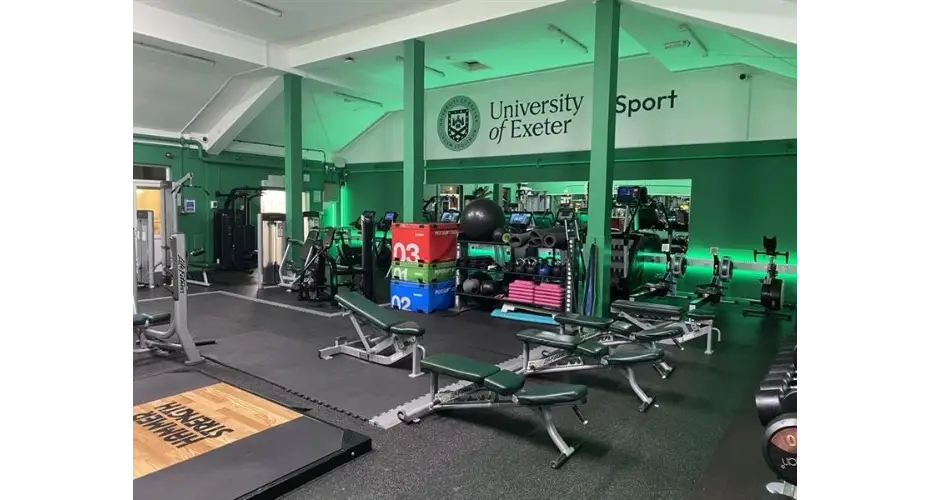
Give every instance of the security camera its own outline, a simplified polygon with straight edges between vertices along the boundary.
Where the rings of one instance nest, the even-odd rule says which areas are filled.
[[[205,143],[209,141],[208,137],[207,136],[203,136],[201,141]],[[741,78],[742,80],[742,76],[741,74]]]
[[[750,75],[749,75],[745,73],[741,73],[739,76],[739,79],[742,80],[746,80],[750,78]]]

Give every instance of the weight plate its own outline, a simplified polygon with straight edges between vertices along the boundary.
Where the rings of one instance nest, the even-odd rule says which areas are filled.
[[[797,485],[797,419],[796,414],[786,414],[769,423],[765,431],[765,440],[763,446],[763,455],[770,468],[780,479],[793,485]]]

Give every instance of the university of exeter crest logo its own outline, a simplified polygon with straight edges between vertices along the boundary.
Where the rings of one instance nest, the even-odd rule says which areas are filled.
[[[459,151],[466,149],[476,140],[480,126],[480,114],[477,104],[467,96],[455,96],[447,101],[440,111],[437,122],[437,130],[440,141],[448,150]]]

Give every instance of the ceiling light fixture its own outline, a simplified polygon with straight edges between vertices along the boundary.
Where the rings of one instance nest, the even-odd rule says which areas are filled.
[[[443,71],[427,66],[424,65],[424,69],[431,72],[436,75],[444,78],[446,75]],[[403,56],[396,56],[395,60],[399,62],[403,62],[404,60]]]
[[[263,12],[270,15],[280,18],[283,16],[283,12],[279,10],[253,0],[236,0],[242,4]]]
[[[333,92],[333,94],[343,98],[344,102],[356,102],[368,104],[379,107],[383,107],[383,104],[379,102],[347,94],[340,92]]]
[[[135,41],[132,43],[138,47],[146,49],[151,51],[183,58],[212,66],[216,66],[216,61],[202,57],[177,51],[152,45],[143,42]]]
[[[588,53],[589,51],[588,47],[582,43],[553,24],[548,24],[548,31],[558,36],[561,44],[563,44],[567,42],[577,48],[584,53]]]

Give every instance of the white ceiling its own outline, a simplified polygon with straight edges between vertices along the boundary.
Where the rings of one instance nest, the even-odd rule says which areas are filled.
[[[279,65],[272,69],[162,40],[134,34],[134,40],[217,61],[214,66],[134,47],[134,121],[137,128],[155,129],[178,134],[219,90],[224,87],[191,128],[197,132],[217,129],[216,123],[246,97],[250,78],[291,72],[308,73],[329,83],[304,78],[304,147],[337,151],[390,110],[401,109],[404,65],[395,58],[403,53],[402,44],[396,43],[351,54],[355,62],[347,64],[341,56],[290,69]],[[571,1],[419,38],[426,43],[426,65],[444,73],[425,72],[426,88],[435,88],[583,64],[593,61],[594,9],[592,3]],[[628,4],[621,11],[620,57],[651,54],[672,72],[732,64],[744,64],[796,79],[796,45],[740,32],[729,32],[712,23],[688,22]],[[450,2],[435,0],[334,0],[269,0],[262,2],[285,12],[284,18],[270,16],[233,0],[149,0],[144,3],[271,42],[293,42],[353,28],[360,25]],[[283,136],[283,100],[279,95],[237,129],[239,141],[281,145]],[[551,23],[588,47],[587,54],[570,43],[564,43],[547,28]],[[337,90],[383,103],[382,107],[347,101],[333,93]],[[489,67],[479,71],[467,71],[461,63],[473,59]],[[229,77],[250,70],[247,76]],[[688,40],[690,44],[673,43]]]
[[[133,50],[134,57],[133,85],[134,127],[178,132],[189,122],[231,75],[253,69],[257,66],[213,54],[189,49],[135,35],[133,41],[170,49],[215,61],[212,65],[134,45]]]
[[[452,2],[453,0],[258,0],[263,4],[283,12],[282,17],[276,17],[234,0],[141,0],[141,2],[160,9],[190,17],[233,31],[256,38],[279,44],[301,43],[326,37],[330,35],[384,21]]]

